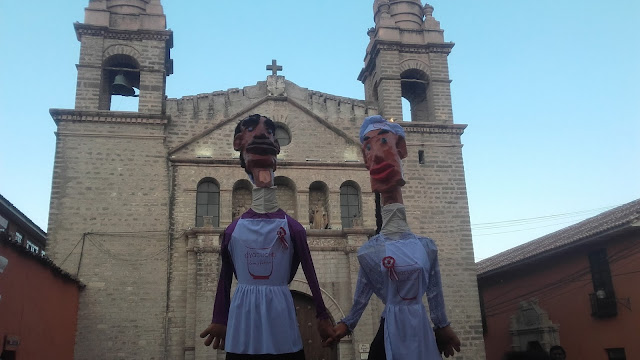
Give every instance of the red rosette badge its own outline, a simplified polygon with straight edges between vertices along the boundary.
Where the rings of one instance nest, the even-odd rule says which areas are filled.
[[[389,275],[390,279],[398,281],[398,277],[397,274],[395,270],[395,258],[391,256],[387,256],[382,259],[382,264],[384,268],[389,270]]]
[[[285,237],[286,233],[286,230],[282,227],[281,226],[277,232],[277,237],[278,239],[281,243],[284,249],[288,249],[288,244]]]

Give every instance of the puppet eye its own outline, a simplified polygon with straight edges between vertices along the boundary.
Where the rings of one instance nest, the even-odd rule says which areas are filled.
[[[383,144],[387,144],[387,139],[386,138],[382,138],[381,141]]]
[[[254,128],[253,126],[249,126],[248,128],[247,126],[247,131],[251,132],[255,129]]]
[[[369,151],[371,150],[371,145],[369,144],[366,145],[366,150]]]

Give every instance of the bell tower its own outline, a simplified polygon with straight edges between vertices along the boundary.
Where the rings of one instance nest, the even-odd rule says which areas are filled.
[[[165,90],[165,80],[172,72],[172,61],[169,56],[172,45],[172,32],[166,29],[166,20],[160,0],[91,0],[85,11],[84,23],[74,23],[76,34],[81,45],[75,106],[76,110],[111,110],[112,97],[119,96],[139,97],[138,113],[159,114],[164,112],[163,105]]]
[[[77,39],[81,42],[74,109],[49,109],[56,124],[56,146],[51,195],[48,231],[48,256],[66,271],[77,277],[86,286],[80,295],[74,357],[82,359],[130,358],[163,358],[167,329],[166,324],[170,177],[167,162],[166,129],[171,117],[165,113],[165,78],[173,72],[170,51],[172,44],[172,32],[166,29],[166,20],[160,0],[91,0],[85,10],[84,23],[74,23]],[[113,102],[120,97],[138,98],[137,108],[127,111],[115,111]]]
[[[410,119],[414,122],[449,124],[453,122],[452,118],[447,57],[455,44],[445,41],[439,22],[433,18],[433,7],[429,5],[422,6],[420,0],[376,0],[373,5],[375,26],[367,31],[370,39],[365,60],[365,65],[357,78],[365,84],[365,99],[368,103],[377,105],[381,115],[389,119]],[[411,116],[402,113],[402,97],[410,103]]]
[[[449,73],[447,57],[455,44],[444,40],[443,30],[433,16],[434,8],[428,4],[423,6],[420,0],[375,0],[373,8],[375,27],[368,30],[370,41],[367,47],[364,66],[357,78],[364,83],[366,105],[377,107],[378,113],[388,119],[395,119],[405,129],[408,155],[403,162],[404,177],[407,182],[403,189],[408,221],[413,232],[434,239],[437,245],[448,317],[462,342],[462,352],[455,359],[485,359],[479,301],[470,224],[461,138],[467,126],[453,121]],[[403,114],[403,98],[410,106],[410,114]]]

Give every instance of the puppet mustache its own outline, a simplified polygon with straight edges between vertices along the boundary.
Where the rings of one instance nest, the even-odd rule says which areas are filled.
[[[277,155],[279,152],[279,148],[274,142],[269,139],[257,139],[253,138],[255,139],[247,145],[246,150],[249,153],[259,155]]]

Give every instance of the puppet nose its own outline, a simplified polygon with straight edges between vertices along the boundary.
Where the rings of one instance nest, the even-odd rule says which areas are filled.
[[[374,164],[382,163],[385,160],[383,152],[379,151],[374,151],[372,155],[372,159]]]

